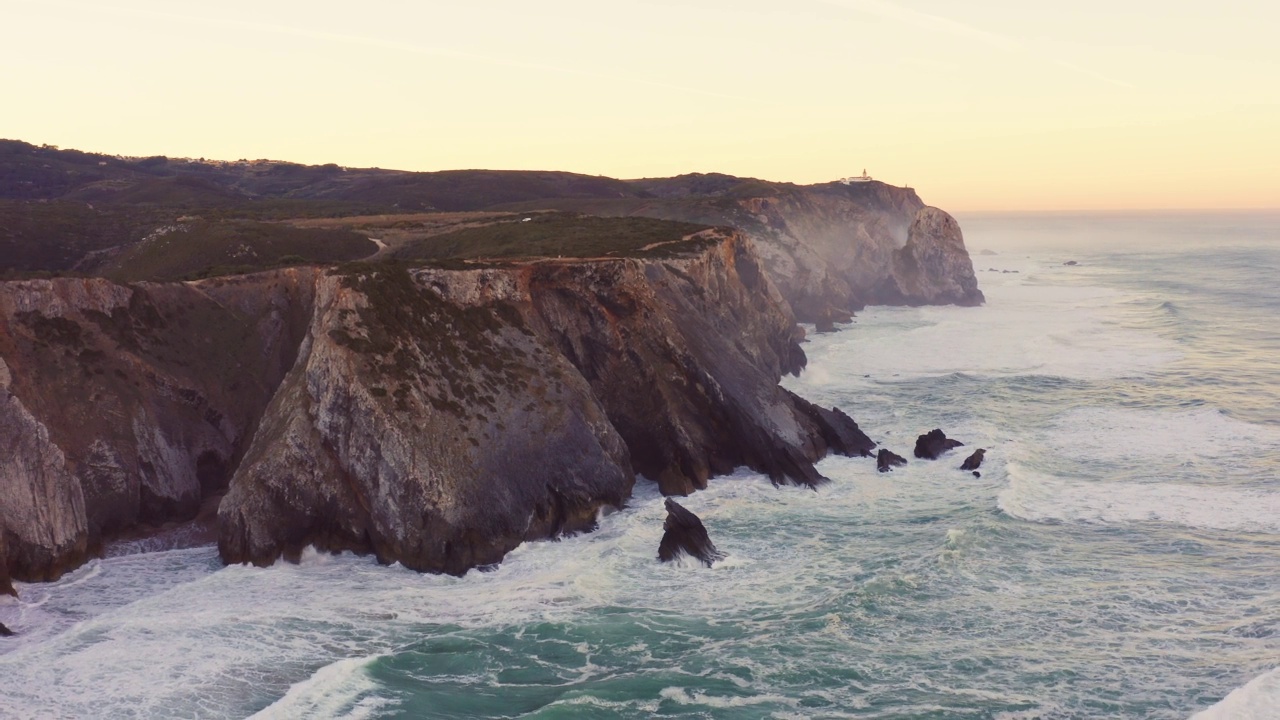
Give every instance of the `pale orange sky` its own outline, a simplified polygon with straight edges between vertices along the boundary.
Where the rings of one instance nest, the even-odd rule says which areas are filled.
[[[422,170],[462,168],[557,169],[626,178],[714,171],[810,184],[867,171],[888,183],[913,185],[927,202],[955,211],[1061,209],[1280,207],[1280,2],[1080,0],[1070,3],[916,0],[596,0],[409,2],[106,0],[102,2],[0,0],[5,32],[0,48],[0,136],[108,153],[237,159],[257,158]]]

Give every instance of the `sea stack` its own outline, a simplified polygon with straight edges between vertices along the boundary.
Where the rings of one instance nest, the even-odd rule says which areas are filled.
[[[960,468],[961,470],[972,471],[979,469],[984,459],[985,449],[978,449],[965,460]]]
[[[664,534],[659,546],[659,561],[670,562],[679,558],[681,554],[687,554],[696,558],[710,568],[715,561],[724,557],[711,541],[703,524],[697,516],[668,497],[664,502],[668,513],[664,526]]]
[[[934,460],[944,453],[954,448],[964,446],[961,442],[947,438],[944,432],[940,429],[935,429],[918,437],[914,452],[916,458]]]
[[[887,449],[881,448],[877,455],[877,468],[880,473],[891,472],[894,466],[902,466],[907,464],[907,460]]]

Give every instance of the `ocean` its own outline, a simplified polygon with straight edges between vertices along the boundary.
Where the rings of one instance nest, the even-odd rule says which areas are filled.
[[[642,480],[628,508],[603,518],[598,532],[519,547],[496,569],[459,578],[423,575],[361,557],[307,554],[299,565],[222,568],[212,547],[136,552],[94,561],[54,584],[20,586],[22,600],[0,599],[0,620],[22,634],[0,642],[0,718],[225,718],[699,717],[704,718],[1198,718],[1202,720],[1280,718],[1280,213],[960,216],[987,306],[868,309],[836,333],[809,335],[809,369],[784,383],[808,399],[843,408],[881,445],[910,458],[916,435],[937,427],[966,444],[935,462],[916,461],[885,475],[868,459],[828,458],[818,467],[832,482],[817,491],[776,487],[745,469],[686,499],[726,558],[711,568],[655,562],[665,511],[653,485]],[[987,449],[981,479],[957,468],[970,450]]]

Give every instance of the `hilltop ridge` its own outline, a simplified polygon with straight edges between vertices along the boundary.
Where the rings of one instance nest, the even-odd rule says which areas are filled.
[[[0,140],[0,273],[65,272],[143,279],[139,274],[114,271],[112,260],[163,229],[196,222],[200,230],[188,237],[220,238],[225,246],[239,238],[257,261],[245,264],[210,252],[204,268],[186,268],[190,277],[308,262],[330,262],[368,257],[343,230],[353,230],[372,239],[389,231],[417,239],[441,234],[438,221],[421,215],[468,212],[521,213],[557,210],[599,217],[640,217],[740,229],[754,241],[772,278],[800,320],[828,327],[868,304],[980,304],[982,300],[958,223],[931,223],[932,234],[911,235],[918,214],[927,207],[914,190],[876,182],[799,185],[712,173],[624,180],[554,171],[465,170],[418,172],[260,161],[171,160],[167,158],[123,158]],[[323,218],[363,218],[363,223],[315,224]],[[328,249],[314,254],[298,248],[299,238]],[[257,249],[256,241],[290,250]]]

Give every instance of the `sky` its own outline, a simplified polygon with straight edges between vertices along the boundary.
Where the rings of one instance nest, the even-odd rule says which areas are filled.
[[[1273,0],[1077,0],[1067,3],[985,0],[497,0],[438,1],[222,0],[0,0],[0,137],[113,154],[291,161],[419,170],[470,168],[551,169],[629,178],[711,171],[801,183],[823,182],[864,171],[891,184],[913,186],[927,202],[953,211],[1280,208],[1280,3]]]

